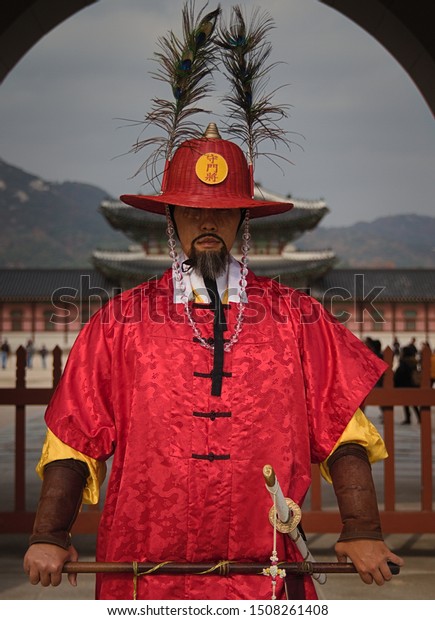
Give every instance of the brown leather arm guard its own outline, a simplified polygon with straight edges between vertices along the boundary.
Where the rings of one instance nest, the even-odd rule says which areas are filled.
[[[349,443],[338,447],[329,458],[327,462],[332,480],[343,525],[339,541],[346,541],[358,539],[368,539],[383,540],[379,513],[375,489],[372,476],[370,463],[365,448],[359,444]]]
[[[43,483],[32,534],[29,541],[30,545],[37,543],[45,543],[54,544],[67,549],[71,544],[70,530],[76,518],[80,508],[84,489],[89,472],[87,464],[81,461],[73,459],[64,459],[51,462],[44,469]]]

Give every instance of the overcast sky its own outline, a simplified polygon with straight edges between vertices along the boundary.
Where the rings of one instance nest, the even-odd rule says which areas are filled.
[[[327,227],[345,225],[401,213],[434,214],[435,129],[433,116],[423,98],[408,75],[391,55],[372,37],[344,16],[314,0],[268,0],[267,9],[276,22],[276,29],[272,31],[273,60],[286,62],[274,71],[269,88],[282,84],[289,85],[277,95],[276,102],[292,104],[290,117],[282,126],[295,134],[291,160],[283,172],[262,158],[256,164],[256,180],[269,190],[309,199],[324,198],[332,211],[321,224]],[[130,178],[143,161],[142,154],[124,156],[139,134],[139,128],[124,125],[118,118],[142,119],[154,94],[168,96],[168,91],[148,74],[156,65],[150,60],[156,48],[156,38],[171,29],[180,34],[182,2],[171,0],[101,0],[63,23],[37,43],[7,77],[1,87],[0,106],[0,156],[8,162],[50,181],[79,181],[96,185],[115,197],[123,193],[154,193],[143,177]],[[248,11],[260,3],[248,1],[241,3]],[[221,5],[226,12],[235,2],[222,0]],[[216,104],[216,112],[223,113],[223,108]],[[217,3],[210,2],[209,9],[214,9]]]

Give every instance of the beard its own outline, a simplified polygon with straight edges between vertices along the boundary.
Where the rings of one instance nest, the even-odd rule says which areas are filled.
[[[205,235],[202,235],[192,242],[189,260],[189,264],[197,274],[205,278],[215,279],[221,275],[227,270],[229,258],[229,252],[223,240],[215,234],[209,234]],[[197,251],[195,247],[195,242],[203,236],[212,236],[220,240],[222,244],[221,248],[218,250],[211,250]]]

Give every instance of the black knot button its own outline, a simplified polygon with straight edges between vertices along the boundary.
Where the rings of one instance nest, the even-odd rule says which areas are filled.
[[[212,463],[214,460],[229,460],[231,455],[227,454],[218,455],[211,452],[207,454],[192,454],[192,458],[198,459],[207,460]]]

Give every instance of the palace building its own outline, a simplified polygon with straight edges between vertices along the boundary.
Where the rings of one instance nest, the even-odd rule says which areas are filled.
[[[395,337],[404,345],[414,337],[419,345],[425,342],[435,346],[435,269],[398,269],[334,268],[338,258],[332,250],[314,251],[298,251],[293,243],[306,232],[315,228],[329,210],[324,200],[303,200],[284,197],[259,188],[255,195],[266,200],[291,200],[295,206],[291,211],[269,218],[252,219],[250,223],[252,237],[249,266],[256,274],[278,279],[283,284],[309,292],[354,333],[362,339],[369,337],[380,340],[383,347],[391,345]],[[82,326],[98,308],[117,293],[162,274],[170,265],[167,243],[165,218],[126,205],[118,201],[104,201],[100,206],[101,213],[113,228],[123,232],[131,244],[125,251],[94,250],[92,257],[93,269],[0,269],[0,339],[7,339],[13,350],[32,339],[36,348],[44,345],[48,348],[58,345],[68,352]]]

